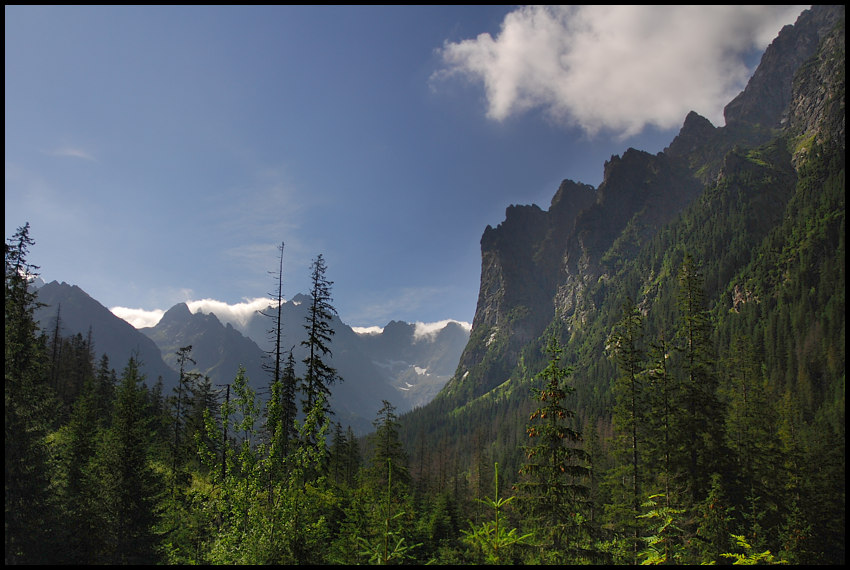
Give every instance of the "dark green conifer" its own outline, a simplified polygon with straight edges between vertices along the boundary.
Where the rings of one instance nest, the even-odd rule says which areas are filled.
[[[307,366],[301,389],[305,396],[302,410],[306,415],[312,408],[319,394],[323,394],[325,401],[325,413],[331,413],[327,401],[330,396],[330,385],[340,380],[336,370],[326,360],[332,356],[330,345],[335,332],[331,325],[335,310],[331,303],[332,299],[330,291],[333,282],[328,280],[325,275],[327,267],[323,257],[320,253],[311,266],[311,295],[310,304],[304,326],[308,337],[300,344],[307,349],[307,356],[303,362]]]
[[[624,509],[628,514],[621,519],[624,529],[629,529],[632,539],[631,549],[635,561],[639,546],[638,517],[641,511],[644,467],[641,456],[646,419],[644,374],[643,329],[643,317],[629,298],[623,308],[623,315],[610,337],[610,348],[616,359],[621,371],[614,387],[615,406],[613,420],[615,432],[615,454],[623,458],[620,468],[615,469],[614,485],[624,484],[628,489],[630,508]]]
[[[27,222],[5,243],[5,260],[4,399],[5,543],[5,563],[13,564],[50,562],[53,551],[54,508],[48,466],[48,454],[45,439],[57,410],[54,393],[47,384],[45,349],[46,343],[33,316],[38,304],[36,293],[29,289],[30,281],[36,276],[38,267],[28,263],[29,248],[33,243]]]
[[[131,356],[121,376],[116,396],[111,428],[106,430],[98,458],[98,474],[102,483],[102,506],[106,519],[103,530],[106,543],[105,559],[100,562],[114,564],[151,564],[157,562],[157,537],[154,530],[159,519],[158,505],[165,491],[164,481],[153,468],[151,462],[151,419],[146,404],[146,390],[137,360]]]
[[[581,433],[572,426],[574,411],[567,407],[565,400],[574,390],[567,382],[572,370],[561,363],[563,350],[555,333],[552,333],[546,349],[550,363],[537,375],[544,383],[542,388],[531,388],[540,406],[531,414],[526,430],[531,443],[522,447],[526,459],[519,472],[525,476],[518,485],[518,496],[526,514],[526,521],[543,536],[541,545],[544,562],[563,561],[564,551],[569,550],[576,554],[580,548],[585,516],[585,501],[588,489],[586,483],[589,473],[587,453],[581,448]]]
[[[725,414],[717,395],[718,379],[714,363],[715,355],[711,338],[712,327],[706,300],[702,273],[693,257],[686,254],[679,273],[678,307],[679,311],[678,343],[679,363],[681,378],[674,407],[677,411],[673,427],[678,463],[677,467],[689,482],[690,492],[695,502],[701,501],[708,494],[711,474],[723,471],[724,452],[723,420]]]

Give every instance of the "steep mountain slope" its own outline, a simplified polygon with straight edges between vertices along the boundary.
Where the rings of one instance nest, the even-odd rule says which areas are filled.
[[[497,229],[487,228],[482,238],[482,275],[478,304],[470,338],[454,377],[430,405],[402,418],[410,450],[425,441],[467,441],[474,435],[481,443],[510,450],[498,460],[507,467],[516,464],[516,442],[521,440],[529,393],[527,379],[542,367],[541,338],[555,324],[562,326],[568,361],[574,364],[575,401],[582,418],[610,417],[610,386],[617,373],[605,350],[605,341],[628,296],[650,317],[651,332],[657,335],[675,314],[675,276],[686,251],[698,258],[704,270],[706,291],[720,334],[717,349],[722,356],[729,348],[728,329],[752,326],[756,306],[776,323],[749,327],[748,334],[762,335],[761,343],[775,354],[766,357],[769,374],[782,367],[778,394],[800,364],[799,355],[814,350],[789,341],[779,349],[771,338],[788,311],[825,319],[815,333],[796,320],[799,332],[829,345],[823,356],[808,362],[813,411],[843,378],[844,84],[843,6],[818,6],[801,14],[794,26],[786,26],[766,51],[748,87],[725,108],[726,126],[717,128],[694,112],[686,117],[681,131],[664,152],[654,155],[632,149],[606,162],[603,182],[595,189],[565,180],[547,212],[535,206],[512,206]],[[814,274],[789,290],[787,279],[804,272],[802,258]],[[556,217],[564,192],[583,196]],[[458,445],[446,452],[466,457],[472,452]],[[778,314],[764,300],[783,298]],[[827,297],[810,298],[821,284]]]
[[[156,344],[125,321],[117,317],[77,286],[54,281],[41,286],[38,291],[38,300],[45,305],[35,310],[35,318],[44,332],[49,335],[53,334],[58,313],[60,324],[60,335],[65,336],[80,334],[84,337],[91,333],[97,358],[104,354],[108,355],[110,364],[119,373],[127,363],[131,356],[135,356],[142,362],[140,368],[145,375],[147,384],[151,387],[162,376],[164,386],[169,390],[176,385],[177,373],[163,360]]]

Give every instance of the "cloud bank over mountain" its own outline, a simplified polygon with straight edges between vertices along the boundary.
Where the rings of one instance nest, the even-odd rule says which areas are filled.
[[[137,309],[125,307],[117,306],[109,309],[114,315],[124,320],[137,329],[152,327],[156,325],[161,319],[166,311],[160,309],[154,310]]]
[[[218,319],[224,323],[228,323],[241,332],[245,332],[246,326],[253,315],[258,311],[266,310],[274,301],[268,298],[259,297],[232,304],[212,299],[191,300],[185,302],[192,313],[215,314]],[[166,311],[161,309],[152,310],[138,309],[117,306],[109,308],[112,313],[138,329],[156,326]],[[450,323],[455,323],[468,331],[472,328],[470,323],[449,319],[429,323],[419,322],[415,323],[415,338],[419,340],[432,337]],[[383,331],[383,327],[377,326],[369,327],[351,327],[359,334],[379,334]]]
[[[239,330],[244,330],[246,323],[255,312],[266,309],[273,301],[267,298],[259,298],[247,299],[240,303],[232,304],[212,299],[191,300],[185,302],[192,313],[215,314],[218,319],[225,323],[229,323]],[[165,310],[159,309],[152,310],[138,309],[117,306],[109,309],[112,313],[128,322],[136,328],[154,327],[164,315]]]
[[[462,322],[451,319],[431,323],[415,322],[414,337],[416,341],[427,339],[431,339],[435,336],[450,323],[454,323],[460,326],[468,332],[471,330],[471,323]]]
[[[691,109],[721,125],[723,107],[743,88],[758,62],[747,62],[747,57],[764,49],[784,25],[793,23],[805,6],[622,6],[592,5],[588,6],[522,6],[506,16],[496,37],[484,32],[473,39],[445,43],[441,52],[446,67],[431,78],[436,82],[458,74],[484,84],[488,116],[498,122],[534,109],[541,109],[557,123],[579,127],[591,136],[603,130],[624,138],[638,134],[649,125],[664,129],[676,127]]]

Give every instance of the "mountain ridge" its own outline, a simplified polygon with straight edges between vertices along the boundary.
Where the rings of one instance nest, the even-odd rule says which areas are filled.
[[[55,327],[56,311],[60,311],[62,335],[87,334],[91,330],[96,353],[107,354],[113,367],[120,370],[132,354],[137,354],[150,386],[161,376],[166,395],[177,385],[177,350],[192,345],[191,357],[198,363],[190,369],[210,377],[213,384],[223,385],[231,382],[240,367],[244,367],[250,383],[263,397],[269,374],[263,366],[271,349],[271,341],[266,333],[272,321],[258,312],[247,318],[244,329],[258,336],[259,340],[243,334],[240,329],[216,316],[214,312],[191,311],[187,303],[177,303],[164,313],[156,325],[137,329],[107,309],[77,286],[54,281],[39,286],[39,300],[46,305],[36,311],[36,319],[45,333],[50,334]],[[359,335],[334,315],[332,326],[337,333],[331,345],[331,364],[337,368],[343,381],[333,387],[331,403],[337,413],[335,421],[351,426],[359,435],[371,431],[374,415],[385,398],[403,412],[424,404],[432,399],[453,373],[461,350],[468,337],[468,331],[455,321],[447,321],[441,328],[419,335],[417,325],[393,320],[379,335]],[[300,293],[283,305],[284,350],[293,350],[299,365],[305,356],[300,345],[309,297]]]
[[[60,322],[60,334],[65,337],[81,333],[84,337],[91,333],[94,345],[94,350],[98,355],[107,354],[112,367],[119,371],[133,355],[140,363],[140,368],[147,376],[146,380],[151,386],[162,376],[164,386],[170,387],[176,385],[177,373],[163,360],[156,344],[130,324],[116,316],[77,286],[54,280],[37,288],[39,302],[45,304],[34,311],[34,318],[46,334],[51,334],[55,330],[57,314]]]

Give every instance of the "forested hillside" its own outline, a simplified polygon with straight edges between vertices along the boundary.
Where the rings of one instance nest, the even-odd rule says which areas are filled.
[[[547,212],[535,206],[511,207],[502,226],[487,229],[482,240],[482,289],[469,343],[452,380],[430,404],[401,415],[385,401],[370,435],[361,439],[332,415],[326,401],[339,379],[327,359],[332,311],[321,256],[314,265],[303,374],[297,374],[292,351],[276,350],[263,407],[240,369],[219,405],[210,385],[191,371],[191,347],[180,348],[180,377],[173,393],[146,387],[135,358],[117,364],[96,356],[86,337],[51,338],[41,333],[33,317],[38,301],[27,285],[38,272],[37,228],[24,224],[5,246],[5,563],[10,564],[358,564],[363,563],[516,564],[759,563],[844,564],[845,560],[845,245],[844,8],[816,6],[772,43],[747,90],[727,108],[727,126],[718,129],[694,113],[665,152],[653,156],[633,148],[608,162],[601,188],[564,181]]]

